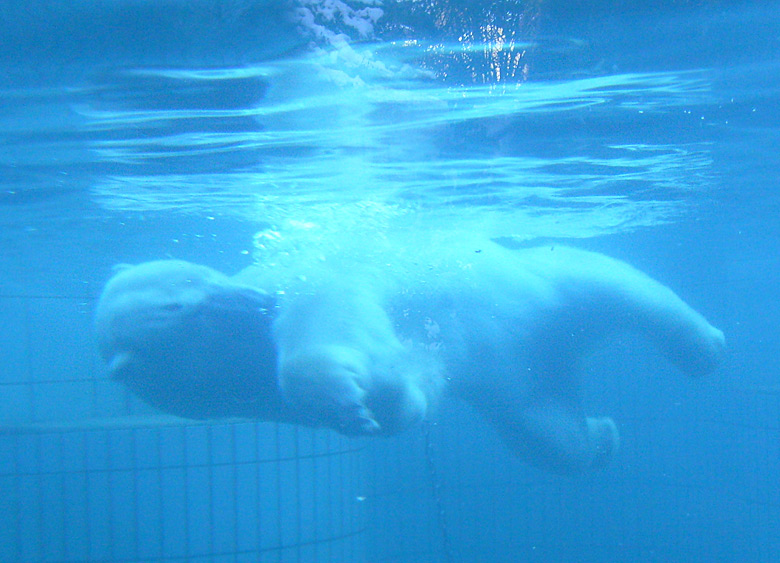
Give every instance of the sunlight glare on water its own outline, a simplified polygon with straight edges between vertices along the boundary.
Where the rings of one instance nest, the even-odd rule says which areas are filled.
[[[261,67],[209,70],[146,69],[133,71],[136,76],[155,77],[172,90],[193,83],[218,90],[224,84],[268,83],[266,95],[254,105],[237,107],[78,108],[95,132],[136,130],[136,134],[113,134],[92,143],[92,149],[105,161],[124,164],[135,172],[149,166],[152,173],[113,174],[94,186],[94,195],[104,207],[117,211],[200,211],[236,214],[280,226],[290,218],[319,225],[332,221],[359,236],[367,223],[351,218],[358,208],[381,206],[391,229],[394,220],[404,223],[413,213],[415,224],[437,229],[480,230],[489,234],[525,239],[546,236],[583,237],[667,222],[685,213],[685,201],[674,196],[706,189],[711,160],[706,141],[627,143],[620,131],[622,120],[658,119],[708,101],[707,78],[701,72],[612,74],[554,81],[519,81],[509,84],[451,85],[431,75],[418,64],[434,48],[416,43],[348,46],[349,56],[325,52],[300,59],[271,62]],[[525,137],[521,130],[542,120],[576,119],[580,117],[614,128],[611,139],[597,146],[559,138],[553,126],[539,138]],[[215,171],[162,173],[155,164],[238,155],[243,166]],[[522,149],[525,142],[556,143],[556,157],[527,155]],[[437,47],[450,54],[455,46]],[[467,138],[470,151],[460,149]]]
[[[713,72],[708,68],[620,64],[621,58],[592,48],[592,38],[575,36],[576,28],[552,37],[540,32],[540,3],[503,0],[489,5],[462,1],[381,3],[373,0],[298,0],[292,9],[296,31],[280,24],[290,17],[281,3],[269,0],[247,12],[223,13],[224,32],[202,36],[211,27],[184,27],[177,42],[148,42],[135,53],[116,48],[107,64],[85,64],[55,78],[67,87],[38,86],[1,92],[6,129],[19,132],[13,154],[0,155],[0,164],[11,168],[9,198],[16,200],[51,169],[62,184],[61,193],[83,189],[100,210],[121,216],[231,216],[284,230],[286,221],[320,225],[335,221],[348,236],[362,237],[373,222],[362,220],[364,209],[382,209],[384,228],[477,232],[516,239],[588,237],[666,223],[691,214],[714,190],[712,127],[702,120],[703,110],[721,102],[712,92]],[[205,23],[208,15],[178,4],[166,20]],[[255,24],[272,16],[279,31],[258,33]],[[80,56],[96,57],[99,52],[79,42],[72,46]],[[77,29],[87,15],[62,8]],[[155,23],[162,14],[139,7],[139,15]],[[97,15],[111,22],[116,15],[103,5]],[[205,56],[210,44],[232,47]],[[51,185],[41,185],[38,193],[53,193]],[[34,46],[35,25],[28,39]]]

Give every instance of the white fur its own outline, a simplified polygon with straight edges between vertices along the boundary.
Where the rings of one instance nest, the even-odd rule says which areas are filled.
[[[291,416],[278,397],[274,372],[275,354],[270,328],[274,312],[274,300],[262,290],[235,283],[223,274],[207,267],[176,260],[165,260],[117,268],[100,297],[95,318],[99,349],[108,366],[110,375],[123,383],[151,404],[168,413],[191,418],[206,418],[240,416],[277,419]]]
[[[389,434],[398,432],[420,421],[425,417],[429,404],[438,394],[439,369],[435,362],[401,343],[382,304],[382,295],[370,289],[370,281],[362,285],[329,283],[311,295],[302,295],[291,301],[275,324],[274,331],[279,357],[279,384],[284,399],[300,412],[321,424],[325,424],[347,434]]]
[[[511,250],[489,242],[464,248],[457,273],[440,272],[434,293],[417,299],[420,317],[432,317],[439,327],[444,363],[451,381],[450,393],[470,403],[492,423],[512,449],[532,463],[559,472],[579,472],[605,465],[619,448],[617,426],[608,418],[588,418],[583,411],[579,374],[580,360],[614,333],[634,332],[655,343],[661,352],[684,372],[695,377],[713,370],[721,363],[725,347],[723,334],[666,287],[624,263],[599,254],[559,246]]]
[[[357,259],[319,262],[283,280],[267,270],[250,268],[232,280],[208,268],[175,261],[151,263],[120,271],[106,286],[95,320],[102,351],[114,374],[158,407],[186,416],[245,416],[329,426],[345,434],[393,434],[422,421],[443,392],[468,402],[487,418],[514,451],[530,462],[557,472],[581,472],[606,465],[619,448],[617,425],[608,417],[588,417],[583,411],[579,377],[579,361],[609,335],[629,331],[645,336],[679,369],[693,376],[710,372],[720,364],[724,351],[724,336],[669,289],[624,263],[595,253],[557,246],[512,251],[489,241],[469,242],[456,249],[437,249],[389,268],[365,265]],[[268,314],[270,296],[248,286],[287,285],[278,314]],[[190,326],[215,325],[211,335]],[[238,401],[225,388],[249,395]],[[194,399],[199,408],[187,410]]]

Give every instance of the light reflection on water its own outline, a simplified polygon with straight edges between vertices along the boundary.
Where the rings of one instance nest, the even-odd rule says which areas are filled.
[[[350,49],[350,64],[329,54],[238,69],[134,69],[132,76],[157,80],[156,86],[171,96],[171,106],[147,107],[132,98],[81,104],[77,110],[95,136],[89,145],[95,156],[118,171],[98,180],[91,191],[100,204],[111,211],[211,213],[232,214],[277,225],[292,217],[319,224],[327,220],[351,226],[350,236],[359,236],[364,224],[348,216],[358,204],[380,204],[389,218],[413,215],[430,228],[481,230],[489,234],[525,238],[549,236],[581,237],[663,223],[685,214],[688,195],[707,189],[711,182],[709,144],[704,136],[675,144],[673,132],[662,130],[666,115],[682,116],[689,108],[710,102],[705,72],[612,74],[563,80],[451,86],[408,64],[430,50],[417,44],[383,44]],[[233,91],[250,88],[264,93],[256,103],[224,108]],[[202,99],[220,102],[182,107],[174,92],[184,90],[203,93]],[[578,139],[570,127],[580,121],[601,134]]]

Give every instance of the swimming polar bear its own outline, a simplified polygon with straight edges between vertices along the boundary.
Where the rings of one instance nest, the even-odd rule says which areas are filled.
[[[615,454],[619,440],[616,424],[608,417],[587,417],[583,411],[579,377],[579,361],[612,333],[635,332],[650,339],[678,369],[693,376],[712,372],[723,359],[724,335],[665,286],[624,263],[599,254],[560,246],[515,250],[481,240],[413,259],[391,269],[368,265],[358,260],[326,260],[280,281],[275,271],[253,266],[231,278],[205,267],[177,261],[159,261],[121,269],[108,283],[97,307],[96,324],[100,348],[112,374],[155,406],[177,415],[202,418],[237,416],[329,427],[348,435],[395,434],[423,420],[440,396],[465,400],[492,423],[510,448],[529,462],[556,472],[577,473],[605,466]],[[272,296],[261,288],[285,287]]]

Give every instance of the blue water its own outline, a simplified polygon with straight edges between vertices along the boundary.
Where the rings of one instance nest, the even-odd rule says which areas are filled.
[[[143,407],[97,383],[104,370],[95,356],[89,319],[95,300],[115,263],[176,257],[233,273],[254,262],[316,257],[358,240],[366,246],[454,245],[467,233],[480,233],[519,246],[560,241],[624,259],[669,285],[727,334],[727,365],[703,381],[685,381],[641,343],[628,342],[586,365],[589,410],[610,413],[620,426],[624,446],[610,470],[586,479],[559,479],[526,467],[512,458],[472,414],[444,405],[427,450],[419,433],[396,442],[363,445],[323,434],[266,436],[272,455],[258,457],[261,430],[242,426],[233,430],[234,451],[213,453],[223,430],[126,431],[119,434],[49,436],[3,442],[0,478],[7,505],[0,559],[12,561],[638,561],[780,561],[779,423],[780,277],[780,198],[776,189],[780,155],[780,2],[745,1],[579,2],[341,2],[76,0],[65,4],[36,0],[0,5],[0,290],[2,330],[0,394],[3,425],[133,414]],[[318,451],[350,452],[358,446],[357,457],[316,463]]]

